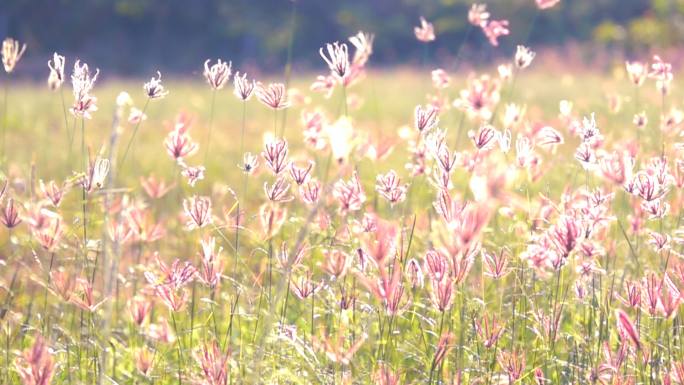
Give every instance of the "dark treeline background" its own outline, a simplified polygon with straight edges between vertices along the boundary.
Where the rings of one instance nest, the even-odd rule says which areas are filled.
[[[511,35],[502,39],[498,49],[485,48],[489,45],[479,29],[469,29],[467,14],[471,1],[458,0],[275,0],[0,0],[0,34],[14,37],[28,44],[24,74],[32,76],[45,71],[45,62],[54,50],[72,59],[76,56],[114,75],[148,75],[154,69],[181,74],[191,74],[201,71],[203,61],[208,58],[224,58],[243,68],[258,68],[263,71],[279,71],[286,61],[293,13],[297,13],[292,57],[296,67],[306,69],[320,66],[317,49],[326,42],[343,40],[360,30],[376,34],[374,65],[420,64],[425,49],[413,37],[413,28],[422,14],[436,26],[437,40],[426,51],[432,61],[448,63],[453,60],[462,42],[466,42],[460,58],[473,62],[484,61],[494,55],[509,55],[517,44],[526,43],[536,48],[576,44],[634,53],[649,47],[673,47],[684,40],[684,0],[563,0],[554,9],[538,12],[534,0],[488,0],[488,7],[494,19],[510,19]]]

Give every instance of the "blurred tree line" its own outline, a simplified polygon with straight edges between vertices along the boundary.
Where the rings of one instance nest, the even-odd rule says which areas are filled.
[[[501,47],[490,49],[480,30],[468,27],[467,14],[471,1],[456,0],[180,0],[0,0],[0,31],[3,35],[16,37],[30,46],[26,58],[28,69],[39,70],[53,51],[79,57],[109,72],[124,75],[148,74],[155,69],[180,72],[199,71],[206,58],[224,58],[242,67],[253,65],[263,70],[279,70],[286,61],[293,20],[295,27],[292,51],[295,65],[301,68],[322,67],[318,57],[318,48],[326,42],[345,39],[360,30],[376,34],[373,65],[419,63],[425,50],[414,38],[413,29],[421,15],[434,23],[438,39],[427,50],[432,59],[448,62],[454,58],[462,42],[466,43],[460,55],[464,60],[474,61],[485,60],[494,55],[511,54],[516,44],[526,43],[535,47],[561,45],[573,42],[598,44],[632,53],[653,46],[673,46],[684,41],[684,0],[564,0],[554,8],[539,13],[533,0],[488,0],[487,5],[494,19],[510,19],[511,36],[503,38]]]

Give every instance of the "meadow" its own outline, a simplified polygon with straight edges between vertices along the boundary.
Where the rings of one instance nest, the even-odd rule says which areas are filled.
[[[256,79],[238,77],[239,67],[209,61],[204,72],[182,78],[152,74],[152,80],[111,79],[93,63],[77,63],[73,74],[53,70],[49,84],[20,81],[5,75],[0,206],[0,382],[11,384],[443,384],[684,384],[684,351],[681,316],[684,232],[680,222],[684,179],[681,91],[667,58],[643,57],[641,67],[616,61],[609,71],[570,68],[544,62],[520,47],[515,56],[484,67],[458,65],[440,70],[426,61],[421,68],[375,69],[368,40],[349,56],[338,45],[325,48],[320,73],[287,76],[275,74]],[[67,57],[67,72],[76,60]]]

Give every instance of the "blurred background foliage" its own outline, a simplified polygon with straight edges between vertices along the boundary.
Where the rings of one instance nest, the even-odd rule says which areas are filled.
[[[350,0],[340,1],[316,0],[142,0],[2,0],[0,7],[0,33],[27,42],[29,49],[26,58],[27,74],[43,72],[48,55],[55,51],[90,62],[111,74],[128,75],[148,74],[158,68],[165,72],[192,73],[200,71],[205,58],[225,58],[242,68],[257,67],[268,72],[280,69],[286,61],[293,15],[296,21],[293,51],[294,66],[304,69],[320,66],[317,49],[326,42],[344,39],[360,30],[376,34],[374,65],[420,64],[424,49],[413,37],[413,28],[422,14],[436,26],[437,39],[429,48],[430,59],[446,63],[453,60],[462,42],[466,43],[460,57],[474,63],[487,60],[496,55],[509,55],[517,44],[526,43],[538,49],[573,45],[622,51],[629,56],[651,49],[672,47],[684,43],[684,0],[562,0],[560,5],[539,13],[533,0],[489,0],[487,4],[494,19],[510,19],[512,36],[502,39],[502,45],[495,49],[482,49],[488,45],[481,31],[469,27],[466,16],[471,0]]]

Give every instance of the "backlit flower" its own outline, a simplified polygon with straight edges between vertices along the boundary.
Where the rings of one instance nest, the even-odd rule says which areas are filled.
[[[18,41],[11,38],[7,38],[3,41],[2,48],[2,60],[4,68],[7,73],[12,73],[17,63],[18,63],[26,49],[26,44],[21,45]]]
[[[334,42],[336,43],[326,45],[326,51],[322,48],[318,49],[321,56],[327,64],[333,75],[340,79],[344,79],[348,73],[350,64],[349,63],[348,49],[345,43]]]
[[[421,26],[414,27],[414,33],[417,39],[422,42],[427,43],[435,40],[435,34],[433,25],[427,21],[423,16],[420,19]]]
[[[182,201],[185,214],[188,219],[186,225],[189,230],[200,228],[212,223],[212,216],[211,211],[212,205],[210,197],[200,197],[196,195]]]
[[[470,24],[476,27],[479,27],[488,21],[490,14],[487,10],[486,4],[472,4],[470,9],[468,13],[468,20]]]
[[[148,82],[144,84],[143,88],[146,94],[149,99],[156,99],[165,97],[169,92],[165,90],[165,89],[161,82],[161,75],[160,71],[157,71],[157,77],[152,77]]]
[[[47,62],[50,69],[50,73],[48,79],[48,85],[51,90],[55,90],[59,89],[65,80],[64,76],[65,60],[64,56],[54,53],[53,60]]]
[[[216,64],[209,66],[210,60],[211,59],[207,59],[204,64],[204,71],[203,75],[212,89],[217,90],[222,89],[229,79],[231,74],[232,62],[225,63],[220,59],[218,59]]]
[[[256,83],[256,95],[258,100],[265,105],[275,110],[287,108],[291,105],[287,99],[287,93],[284,84],[278,83],[272,83],[265,87],[262,83]]]
[[[237,72],[234,77],[234,93],[240,100],[246,101],[250,99],[253,92],[256,84],[254,80],[248,80],[246,72],[241,75],[240,76],[240,72]]]
[[[498,46],[498,37],[505,36],[510,34],[508,27],[509,23],[508,20],[492,20],[482,25],[482,29],[485,35],[488,39],[491,45]]]
[[[529,49],[529,48],[522,45],[518,45],[515,56],[515,63],[517,68],[522,69],[526,68],[530,65],[536,54],[536,53]]]

